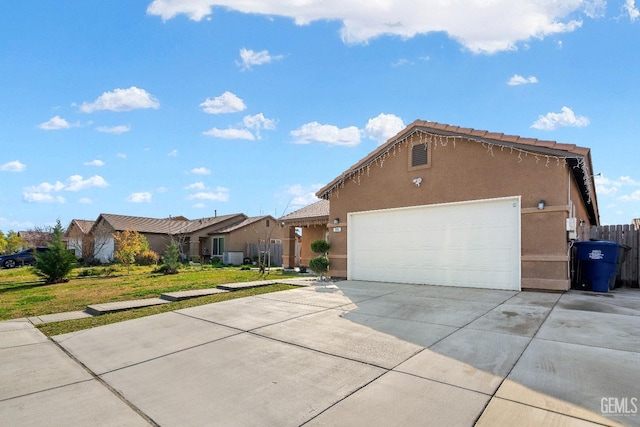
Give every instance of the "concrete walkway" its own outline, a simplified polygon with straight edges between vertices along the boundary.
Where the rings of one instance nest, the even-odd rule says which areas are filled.
[[[2,426],[47,425],[150,425],[173,426],[208,425],[380,425],[507,426],[640,425],[640,290],[621,289],[605,294],[572,291],[565,294],[502,291],[347,281],[328,287],[314,286],[200,306],[58,336],[49,341],[26,319],[0,323],[0,417]]]

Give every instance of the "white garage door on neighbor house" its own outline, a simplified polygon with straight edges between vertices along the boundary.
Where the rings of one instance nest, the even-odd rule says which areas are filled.
[[[520,196],[512,197],[351,213],[348,216],[348,279],[374,281],[515,290],[520,290],[521,279]]]

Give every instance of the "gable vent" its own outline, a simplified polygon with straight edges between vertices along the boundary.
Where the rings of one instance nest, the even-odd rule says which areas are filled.
[[[426,165],[428,164],[428,149],[426,144],[420,144],[412,147],[411,156],[412,154],[411,166],[414,167]]]

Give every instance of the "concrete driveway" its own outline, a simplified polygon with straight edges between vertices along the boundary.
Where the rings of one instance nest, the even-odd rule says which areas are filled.
[[[0,323],[0,425],[7,426],[159,425],[164,426],[254,425],[285,426],[310,425],[426,425],[461,426],[618,425],[640,425],[640,291],[626,288],[603,294],[573,291],[563,294],[486,290],[345,281],[327,287],[314,286],[191,308],[54,337],[50,342],[25,319]]]

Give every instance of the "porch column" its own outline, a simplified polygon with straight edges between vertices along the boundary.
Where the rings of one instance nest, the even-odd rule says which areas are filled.
[[[283,225],[284,230],[283,235],[283,268],[294,268],[296,263],[295,262],[295,243],[296,241],[295,228],[287,225]]]

